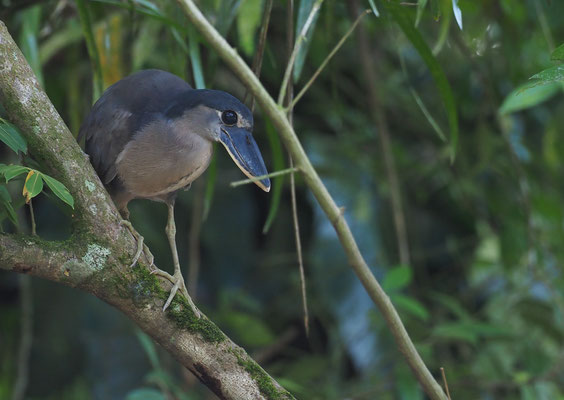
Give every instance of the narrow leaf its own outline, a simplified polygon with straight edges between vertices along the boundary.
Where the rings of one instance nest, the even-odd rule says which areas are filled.
[[[399,293],[395,293],[390,296],[392,301],[399,309],[411,314],[416,317],[424,321],[428,320],[430,315],[426,308],[418,301],[414,298],[403,295]]]
[[[205,89],[206,86],[204,77],[202,64],[200,54],[200,49],[198,33],[195,29],[190,29],[188,35],[190,64],[191,62],[194,82],[196,89]]]
[[[562,44],[553,51],[551,55],[551,60],[557,60],[564,61],[564,44]]]
[[[455,19],[458,25],[461,30],[463,29],[462,14],[462,13],[458,5],[458,0],[452,0],[452,6]]]
[[[22,174],[28,172],[29,168],[17,165],[2,165],[4,164],[0,165],[0,174],[4,175],[6,182],[8,182],[12,179]]]
[[[396,291],[405,288],[410,282],[412,278],[412,272],[410,266],[399,266],[401,267],[394,268],[387,272],[384,279],[382,283],[382,287],[386,292],[392,291]]]
[[[303,42],[295,59],[293,70],[293,78],[296,83],[298,81],[302,71],[309,48],[316,24],[319,13],[316,13],[306,34],[304,42]],[[296,38],[298,38],[315,4],[316,0],[301,0],[298,11],[298,17],[296,27]]]
[[[155,369],[160,368],[160,364],[156,349],[154,344],[152,340],[143,332],[137,329],[136,334],[138,339],[149,359],[153,368]]]
[[[513,90],[504,100],[499,110],[500,114],[507,114],[533,107],[549,99],[561,90],[561,84],[554,82],[544,85],[539,85],[533,82],[529,82]]]
[[[93,103],[101,96],[103,89],[103,82],[101,65],[93,31],[88,1],[84,0],[76,0],[75,2],[77,7],[78,13],[86,43],[89,56],[91,61],[93,73]]]
[[[22,28],[20,34],[19,46],[37,78],[41,86],[43,86],[43,78],[38,48],[38,41],[37,39],[39,35],[41,18],[41,6],[38,4],[22,11]]]
[[[414,25],[406,10],[399,4],[386,1],[382,3],[391,14],[409,40],[416,49],[427,66],[437,85],[447,113],[450,131],[451,161],[454,161],[458,140],[458,116],[452,90],[444,72],[438,61],[434,56],[418,31],[413,25]]]
[[[265,128],[272,153],[273,166],[273,170],[278,171],[284,169],[285,167],[284,157],[279,137],[276,132],[269,119],[265,118]],[[273,183],[270,206],[268,214],[262,232],[267,234],[277,214],[283,189],[284,176],[273,178]]]
[[[3,184],[0,188],[0,204],[4,209],[7,215],[10,220],[15,226],[19,226],[17,216],[13,207],[11,203],[11,197],[6,187]],[[4,218],[4,216],[0,216],[0,223]]]
[[[166,400],[166,397],[159,391],[155,389],[149,388],[140,388],[128,393],[125,400]]]
[[[441,140],[445,141],[447,140],[443,131],[439,125],[431,114],[418,94],[414,89],[410,87],[410,91],[416,103],[433,129],[437,134]]]
[[[46,184],[57,197],[67,204],[71,206],[72,209],[74,209],[74,199],[64,184],[63,184],[54,178],[42,173],[41,175]]]
[[[26,203],[29,203],[30,200],[41,192],[43,188],[43,179],[41,178],[41,174],[34,170],[30,170],[25,180],[25,181],[22,193],[26,199]]]
[[[423,12],[428,2],[428,0],[419,0],[417,6],[417,11],[415,23],[416,28],[418,26],[420,21],[423,14]]]
[[[18,131],[15,126],[10,123],[4,119],[0,118],[0,140],[16,153],[20,151],[25,154],[27,151],[27,145],[25,140]]]
[[[255,50],[255,41],[256,33],[260,25],[263,5],[263,0],[244,0],[237,15],[237,28],[240,44],[243,51],[247,56],[252,56]]]
[[[369,3],[372,10],[372,11],[376,17],[379,17],[380,15],[378,10],[374,2],[374,0],[368,0]]]

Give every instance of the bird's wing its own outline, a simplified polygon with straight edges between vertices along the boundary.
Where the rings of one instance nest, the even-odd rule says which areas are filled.
[[[91,162],[104,183],[108,184],[116,177],[116,160],[127,144],[143,126],[161,117],[169,106],[171,100],[181,93],[192,89],[187,83],[178,77],[165,71],[155,70],[144,70],[123,79],[108,88],[95,104],[83,123],[79,133],[79,142],[84,136],[86,153],[90,155]]]

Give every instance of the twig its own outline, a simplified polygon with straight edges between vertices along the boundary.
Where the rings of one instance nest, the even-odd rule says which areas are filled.
[[[310,87],[329,62],[342,46],[355,29],[364,16],[373,12],[371,11],[373,10],[367,9],[357,17],[355,21],[349,29],[332,50],[315,72],[309,80],[295,97],[291,103],[287,108],[294,108],[296,104],[306,92]]]
[[[314,18],[318,11],[323,1],[324,0],[317,0],[313,5],[309,15],[299,35],[296,40],[294,47],[289,59],[280,89],[277,104],[282,105],[285,95],[286,95],[287,87],[290,81],[294,63],[298,53],[300,49]]]
[[[270,119],[277,130],[284,144],[303,174],[304,182],[309,188],[327,217],[332,223],[347,257],[349,266],[353,269],[365,289],[384,317],[387,325],[395,340],[399,349],[426,393],[433,400],[447,400],[446,396],[442,388],[437,382],[423,361],[405,328],[397,311],[375,277],[362,255],[350,228],[337,205],[320,178],[308,157],[287,117],[281,108],[269,94],[244,61],[240,56],[219,33],[204,16],[192,0],[177,0],[193,25],[199,30],[203,37],[218,54],[224,62],[241,80],[244,85],[251,91],[261,108]]]
[[[442,376],[443,382],[448,400],[452,400],[451,399],[450,395],[447,381],[444,368],[442,367],[440,367],[440,369]]]
[[[253,61],[252,69],[258,79],[260,76],[265,46],[266,48],[266,41],[271,13],[273,4],[273,0],[267,0],[263,15],[263,19],[262,23],[259,37],[259,41],[255,55]],[[253,96],[251,96],[251,103],[250,108],[252,112],[254,111],[255,101]],[[243,103],[247,104],[247,100],[250,93],[246,90]]]
[[[35,219],[34,210],[32,203],[32,199],[30,199],[28,204],[29,206],[30,215],[31,229],[31,233],[33,236],[37,236],[36,229],[36,223]]]
[[[263,179],[268,178],[279,176],[300,171],[300,169],[295,167],[291,167],[286,169],[278,171],[264,175],[256,177],[233,182],[230,183],[230,187],[235,187],[247,184],[254,183]]]

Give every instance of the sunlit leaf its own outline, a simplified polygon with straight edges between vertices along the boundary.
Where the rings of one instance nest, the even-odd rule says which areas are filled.
[[[564,80],[564,65],[559,65],[544,70],[532,76],[530,79],[534,79],[538,81],[538,83],[542,84],[546,84],[550,83]]]
[[[280,176],[272,179],[272,191],[270,196],[270,208],[262,231],[265,235],[269,230],[276,217],[279,208],[285,176]],[[272,166],[273,170],[278,171],[285,168],[284,157],[279,137],[276,132],[269,119],[265,118],[265,128],[272,153]]]
[[[41,192],[43,188],[43,180],[40,173],[34,170],[29,170],[29,171],[26,177],[22,192],[23,196],[26,198],[26,203],[29,203],[30,200]]]
[[[382,283],[382,287],[386,292],[392,291],[396,291],[405,288],[410,282],[412,278],[412,272],[410,266],[400,266],[392,269],[387,272]]]
[[[60,182],[54,178],[44,174],[41,175],[47,185],[56,196],[64,202],[69,205],[74,209],[74,199],[66,187]]]
[[[16,153],[20,151],[23,153],[27,153],[27,145],[25,140],[18,131],[15,126],[10,123],[4,119],[0,118],[0,140]]]
[[[462,13],[458,5],[458,1],[460,0],[452,0],[452,7],[456,22],[461,30],[463,29],[462,14]]]
[[[374,2],[374,0],[368,0],[370,6],[373,13],[376,17],[379,17],[380,15],[378,10]]]
[[[553,82],[546,85],[537,85],[531,82],[529,82],[514,90],[507,96],[500,107],[499,112],[503,114],[507,114],[536,106],[550,98],[560,91],[562,87],[560,83],[556,82]]]
[[[243,0],[237,16],[237,28],[240,44],[243,51],[247,56],[251,56],[255,50],[255,39],[256,33],[260,25],[263,5],[263,0]]]
[[[436,83],[447,113],[449,123],[450,133],[451,160],[454,160],[458,141],[458,116],[454,99],[450,85],[442,68],[437,60],[432,53],[420,34],[414,26],[406,10],[400,5],[394,2],[386,2],[382,3],[392,15],[405,34],[416,49],[427,66]]]
[[[551,55],[551,60],[559,60],[564,61],[564,44],[562,44],[553,51]]]
[[[21,166],[17,165],[8,165],[0,164],[0,175],[4,175],[6,182],[8,182],[12,179],[22,174],[27,172],[29,169],[26,167]]]

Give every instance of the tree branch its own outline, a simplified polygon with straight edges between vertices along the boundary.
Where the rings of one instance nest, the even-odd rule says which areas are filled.
[[[347,256],[348,261],[368,293],[383,315],[391,332],[394,337],[399,348],[426,393],[433,399],[447,400],[443,390],[430,373],[417,351],[392,303],[375,278],[363,257],[361,253],[340,208],[336,204],[313,167],[285,114],[283,109],[279,107],[241,57],[237,53],[207,20],[192,0],[177,0],[185,12],[189,20],[199,31],[203,37],[247,87],[274,125],[287,149],[302,172],[305,182],[316,198],[321,207],[333,225]]]
[[[150,273],[148,260],[142,258],[136,268],[128,268],[137,246],[131,234],[120,225],[120,216],[92,167],[37,81],[25,59],[0,20],[0,99],[10,118],[27,140],[29,151],[44,169],[64,183],[75,199],[72,236],[67,241],[53,242],[30,236],[0,234],[0,269],[14,271],[44,278],[89,292],[123,312],[222,399],[293,399],[292,395],[285,390],[212,322],[204,316],[196,318],[183,296],[176,296],[165,314],[161,310],[171,285]]]

